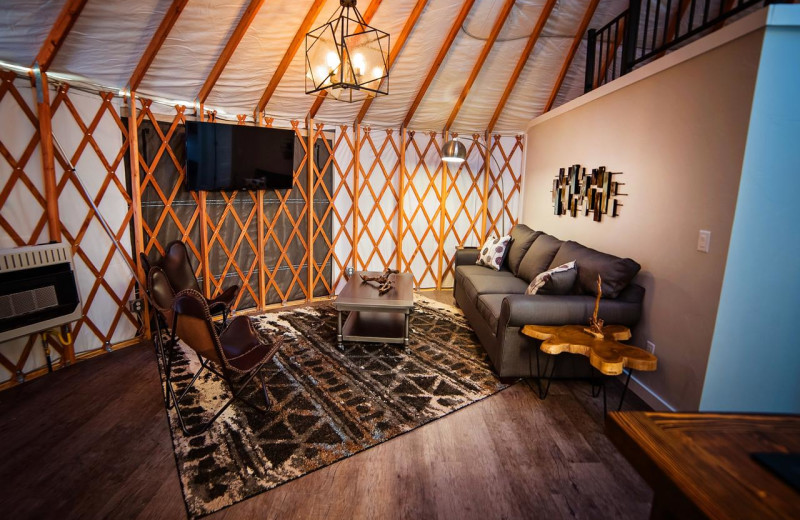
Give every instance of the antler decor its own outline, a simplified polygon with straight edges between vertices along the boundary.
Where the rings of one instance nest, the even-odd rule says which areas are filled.
[[[597,294],[593,314],[589,321],[589,328],[584,328],[584,332],[588,333],[596,338],[601,339],[604,337],[603,332],[603,327],[604,321],[598,317],[599,305],[602,294],[602,280],[600,275],[598,275],[597,284]]]
[[[383,274],[379,276],[371,276],[363,274],[360,274],[362,281],[366,283],[373,282],[377,283],[379,295],[383,295],[393,288],[395,282],[394,278],[389,279],[390,275],[399,273],[400,271],[388,268],[387,267]]]

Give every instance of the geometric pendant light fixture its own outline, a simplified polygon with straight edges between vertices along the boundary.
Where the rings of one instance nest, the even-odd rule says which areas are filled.
[[[356,6],[357,0],[340,0],[340,7],[326,23],[306,34],[306,47],[305,82],[306,94],[317,94],[323,92],[335,99],[348,102],[360,101],[368,97],[388,94],[388,68],[390,35],[367,25]]]

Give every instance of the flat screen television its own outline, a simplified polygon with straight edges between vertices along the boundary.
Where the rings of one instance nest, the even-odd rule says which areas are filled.
[[[186,160],[187,188],[192,191],[203,190],[210,191],[231,190],[288,189],[292,187],[293,179],[295,132],[289,130],[206,122],[186,121]]]

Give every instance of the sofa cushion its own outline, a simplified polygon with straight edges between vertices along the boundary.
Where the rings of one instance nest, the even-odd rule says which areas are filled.
[[[510,232],[512,240],[509,248],[506,262],[510,270],[514,275],[518,275],[520,264],[525,254],[536,239],[541,233],[540,231],[535,231],[523,224],[519,224],[514,226]]]
[[[472,301],[476,301],[478,297],[483,294],[521,294],[525,292],[527,285],[524,281],[512,275],[509,271],[492,272],[485,268],[487,274],[481,275],[476,275],[462,276],[458,283],[463,285],[465,291]]]
[[[476,308],[488,325],[493,334],[497,336],[499,318],[503,299],[508,295],[502,294],[485,294],[478,297]]]
[[[519,266],[518,275],[527,282],[530,283],[536,275],[547,270],[562,245],[563,241],[545,233],[541,233],[534,241],[523,258]],[[556,264],[557,266],[573,259],[571,258]]]
[[[474,264],[470,264],[466,265],[458,265],[455,270],[455,276],[457,283],[461,282],[462,278],[472,276],[479,276],[483,275],[492,274],[492,271],[487,267]]]
[[[618,257],[597,251],[572,241],[567,241],[560,248],[557,255],[552,259],[551,266],[557,266],[575,259],[578,269],[578,293],[597,295],[597,278],[599,274],[602,278],[602,289],[604,298],[616,298],[620,293],[633,279],[640,269],[640,265],[632,259]]]
[[[460,286],[464,285],[464,279],[473,276],[491,275],[496,272],[487,267],[473,264],[469,264],[467,265],[459,265],[455,267],[454,285]],[[504,268],[499,272],[505,272],[510,274],[510,271]]]

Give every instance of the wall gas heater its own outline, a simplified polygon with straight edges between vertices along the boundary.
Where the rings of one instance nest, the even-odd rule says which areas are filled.
[[[44,331],[79,319],[82,314],[81,302],[77,287],[69,244],[60,243],[49,244],[0,250],[0,342]]]

